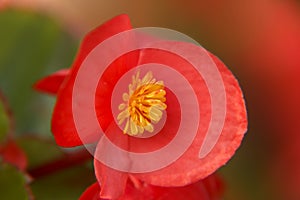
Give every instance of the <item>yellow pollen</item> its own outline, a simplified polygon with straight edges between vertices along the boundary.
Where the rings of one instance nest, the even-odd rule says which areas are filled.
[[[122,98],[124,102],[120,104],[118,108],[120,112],[117,118],[119,126],[125,122],[125,126],[123,130],[124,134],[127,134],[133,136],[140,134],[142,134],[145,130],[149,132],[154,132],[154,126],[152,125],[158,123],[162,117],[163,113],[162,111],[167,108],[165,94],[166,96],[166,92],[164,89],[164,85],[163,81],[157,81],[153,76],[150,70],[143,78],[139,78],[140,74],[138,71],[132,78],[132,83],[128,85],[129,92],[123,94]]]

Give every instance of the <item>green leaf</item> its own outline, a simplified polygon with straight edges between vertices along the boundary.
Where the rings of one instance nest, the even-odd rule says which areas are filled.
[[[26,132],[46,134],[50,137],[50,125],[52,108],[54,103],[54,99],[36,92],[32,89],[32,85],[38,80],[44,76],[56,71],[60,68],[67,68],[70,66],[77,47],[77,42],[71,37],[66,32],[58,23],[43,15],[27,11],[7,10],[0,11],[0,36],[1,40],[0,51],[0,87],[10,103],[11,108],[14,114],[16,122],[16,133],[18,134]]]
[[[8,164],[6,164],[0,163],[0,195],[1,199],[6,200],[29,200],[29,197],[27,189],[25,176],[18,170],[14,167]]]
[[[34,181],[32,185],[32,189],[36,199],[41,200],[73,200],[78,199],[85,189],[90,185],[95,182],[95,178],[94,173],[89,167],[85,165],[80,165],[82,166],[77,166],[70,169],[67,169],[51,175],[43,177]]]
[[[4,105],[0,100],[0,143],[4,141],[6,138],[6,136],[9,130],[9,117],[8,117],[6,112],[5,109]]]
[[[57,170],[52,174],[46,174],[33,180],[31,186],[34,196],[39,200],[71,200],[78,199],[82,192],[90,185],[95,181],[95,177],[93,169],[90,165],[93,163],[89,162],[86,162],[79,165],[61,170]],[[62,149],[57,146],[54,141],[33,137],[19,137],[17,142],[27,155],[29,165],[28,170],[33,169],[54,161],[61,158],[63,154]],[[75,150],[75,152],[77,148],[75,148],[69,151]],[[1,192],[0,195],[1,198]]]
[[[21,137],[17,139],[17,142],[19,146],[23,149],[26,154],[28,159],[29,169],[37,167],[54,160],[58,158],[63,155],[63,153],[61,149],[51,140],[47,140],[35,137],[30,137],[26,136],[28,137]]]

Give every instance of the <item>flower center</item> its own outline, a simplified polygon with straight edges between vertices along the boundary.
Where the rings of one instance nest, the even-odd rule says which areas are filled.
[[[129,92],[123,94],[122,99],[123,97],[124,102],[119,105],[120,114],[117,116],[118,124],[120,125],[126,122],[123,132],[126,134],[133,136],[144,133],[145,130],[153,133],[154,129],[153,124],[159,122],[162,117],[163,113],[162,111],[166,109],[167,105],[165,104],[166,98],[165,99],[166,92],[164,89],[163,81],[157,81],[153,76],[150,70],[141,80],[139,77],[140,73],[138,72],[132,78],[132,83],[128,85]]]

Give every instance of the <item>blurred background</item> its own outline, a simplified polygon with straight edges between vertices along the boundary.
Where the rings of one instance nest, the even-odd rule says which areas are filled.
[[[163,1],[117,0],[113,1],[105,0],[0,0],[0,88],[13,114],[14,134],[18,144],[24,149],[28,157],[28,170],[33,169],[40,164],[60,156],[61,153],[53,141],[50,131],[51,114],[55,99],[44,95],[38,94],[32,90],[33,83],[40,78],[62,68],[66,68],[70,66],[75,55],[80,41],[87,32],[116,15],[125,13],[130,16],[133,27],[164,27],[179,31],[195,39],[204,47],[216,55],[228,66],[239,81],[246,100],[249,122],[248,131],[241,146],[231,161],[217,172],[223,177],[226,187],[225,200],[300,200],[300,194],[300,1],[292,0],[204,0],[167,0]],[[42,200],[55,198],[64,200],[76,199],[93,180],[93,173],[89,162],[52,175],[45,175],[31,184],[32,191],[37,198]],[[6,171],[13,170],[2,165],[0,172],[0,195],[4,193],[1,184],[8,184],[7,180],[20,180],[10,181],[13,187],[17,187],[26,196],[29,192],[14,183],[28,182],[28,178],[22,178],[15,174],[8,178]],[[82,181],[82,176],[87,178]],[[15,199],[27,199],[19,197]]]

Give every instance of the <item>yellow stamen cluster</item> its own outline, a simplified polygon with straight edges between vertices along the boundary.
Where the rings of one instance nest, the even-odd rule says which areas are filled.
[[[132,77],[132,83],[128,85],[129,92],[123,94],[122,99],[123,97],[124,102],[119,105],[120,112],[117,118],[119,125],[120,125],[126,121],[123,131],[126,134],[133,136],[140,134],[142,134],[145,130],[150,132],[154,131],[153,123],[159,122],[162,117],[163,113],[162,111],[166,109],[165,98],[166,92],[164,89],[163,81],[157,81],[153,77],[152,72],[148,72],[142,79],[139,78],[140,74],[138,71],[137,74]]]

